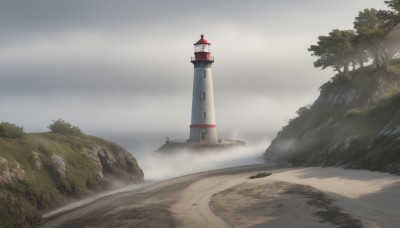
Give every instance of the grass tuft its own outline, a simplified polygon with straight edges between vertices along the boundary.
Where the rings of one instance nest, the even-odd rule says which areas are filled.
[[[272,175],[272,173],[262,172],[263,173],[258,173],[254,176],[250,176],[249,179],[253,179],[266,177]]]

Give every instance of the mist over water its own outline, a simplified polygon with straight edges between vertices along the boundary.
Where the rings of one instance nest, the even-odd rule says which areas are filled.
[[[233,134],[229,135],[224,132],[220,135],[225,135],[229,138],[243,140],[246,142],[246,146],[233,149],[229,149],[226,151],[210,151],[199,153],[184,151],[180,153],[162,156],[152,153],[165,143],[165,133],[161,132],[156,132],[152,134],[109,134],[103,133],[98,135],[106,139],[119,144],[129,151],[137,160],[140,167],[143,169],[146,180],[161,180],[199,172],[224,168],[265,163],[262,156],[270,143],[271,139],[275,132],[271,136],[267,135],[263,139],[257,135],[245,134]]]
[[[264,163],[262,155],[270,142],[264,141],[254,144],[248,145],[244,147],[229,149],[225,151],[208,151],[196,153],[187,151],[183,151],[178,153],[162,155],[159,154],[147,153],[143,156],[138,158],[139,165],[140,165],[144,172],[146,180],[159,180],[166,179],[199,172],[218,169],[232,167]]]

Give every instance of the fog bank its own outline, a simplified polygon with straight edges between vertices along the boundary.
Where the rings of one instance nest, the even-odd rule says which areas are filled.
[[[146,153],[138,157],[138,161],[145,174],[145,180],[161,180],[185,175],[199,172],[232,167],[264,163],[262,155],[269,143],[266,140],[258,143],[248,145],[245,147],[229,149],[225,151],[216,151],[194,152],[184,151],[173,154],[160,154]]]

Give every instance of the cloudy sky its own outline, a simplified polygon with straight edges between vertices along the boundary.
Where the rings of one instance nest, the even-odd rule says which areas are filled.
[[[312,68],[314,59],[306,49],[316,41],[318,35],[324,35],[334,28],[351,29],[353,20],[359,11],[365,8],[386,8],[382,0],[338,0],[334,1],[306,0],[200,1],[125,0],[117,1],[99,0],[71,1],[36,0],[32,1],[0,1],[0,121],[8,121],[24,127],[27,132],[47,131],[46,127],[53,120],[60,118],[80,127],[84,132],[124,142],[129,141],[139,147],[145,145],[152,149],[164,143],[165,137],[184,139],[188,137],[190,120],[193,67],[189,60],[193,53],[193,44],[202,32],[212,44],[212,53],[215,57],[213,68],[216,115],[220,138],[235,138],[253,141],[270,140],[287,120],[295,116],[295,111],[300,107],[313,102],[318,95],[318,88],[332,76],[332,72]]]

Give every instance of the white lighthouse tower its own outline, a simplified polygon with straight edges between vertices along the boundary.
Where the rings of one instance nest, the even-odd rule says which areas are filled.
[[[166,143],[154,152],[164,154],[177,153],[185,151],[191,151],[196,152],[206,150],[223,150],[240,146],[245,146],[245,142],[243,141],[227,139],[218,139],[217,132],[217,127],[215,117],[213,88],[212,71],[212,63],[214,62],[214,58],[210,52],[210,43],[204,39],[204,35],[201,35],[201,39],[194,44],[194,57],[191,58],[194,68],[192,105],[191,122],[189,139],[184,141],[180,140],[171,140],[166,136]]]
[[[204,39],[204,35],[201,35],[201,39],[194,44],[194,57],[192,57],[191,61],[194,65],[193,93],[192,102],[192,110],[189,143],[212,144],[218,144],[217,127],[215,118],[213,89],[212,70],[212,64],[214,61],[214,57],[210,55],[210,43]]]

